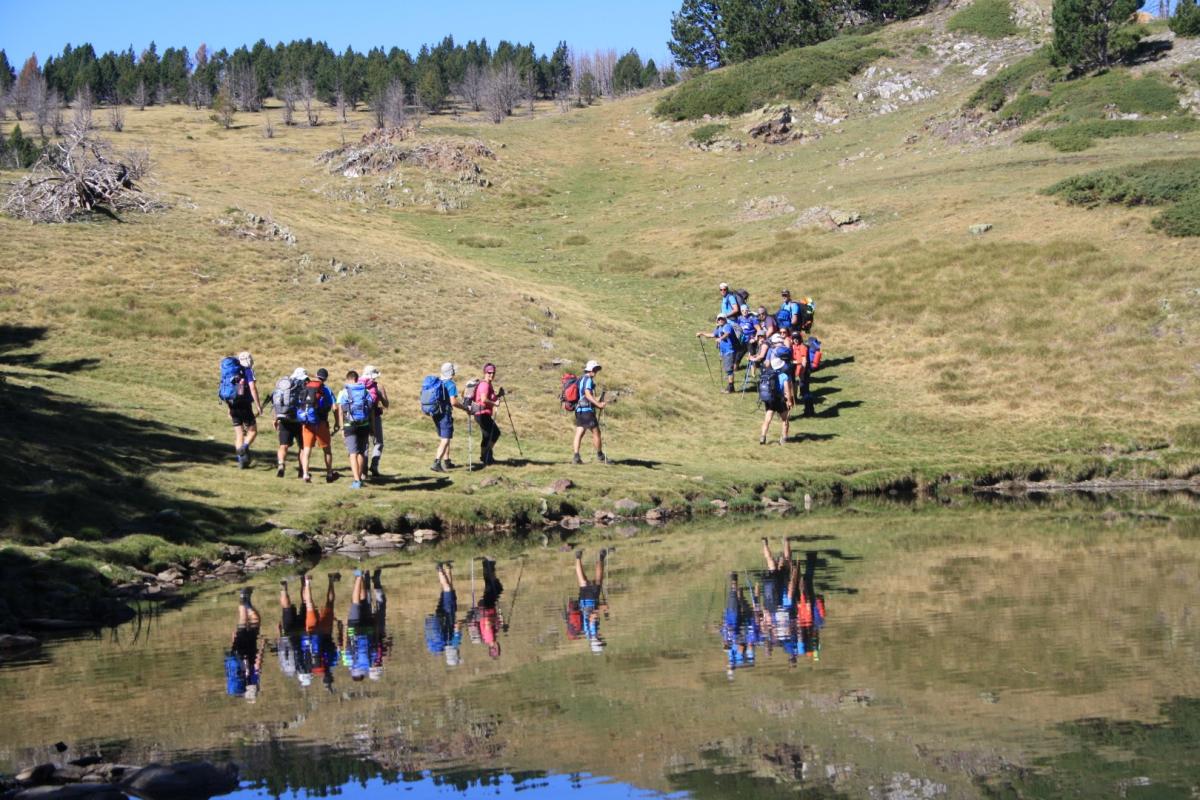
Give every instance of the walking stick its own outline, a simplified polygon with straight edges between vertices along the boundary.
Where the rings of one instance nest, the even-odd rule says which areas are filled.
[[[702,342],[697,337],[697,341],[704,359],[710,380],[710,382],[715,386],[716,384],[707,355],[707,353]]]
[[[501,399],[503,403],[510,422],[510,427],[513,433],[514,439],[518,447],[519,453],[523,459],[523,452],[511,413],[511,411],[507,402],[506,396],[502,396]]]
[[[597,421],[597,429],[601,431],[601,435],[603,436],[603,432],[599,424],[603,409],[598,407],[595,412]],[[607,393],[606,389],[601,392],[599,399],[598,397],[599,402],[603,403]],[[608,465],[612,465],[612,459],[605,458]],[[609,441],[611,444],[611,437]]]
[[[467,456],[468,466],[468,471],[473,472],[472,451],[473,447],[472,442],[472,424],[473,420],[472,416],[468,411],[468,452]]]
[[[505,621],[504,628],[506,632],[511,626],[515,607],[515,603],[518,595],[526,559],[522,556],[521,563],[521,568],[519,572],[516,586],[513,593],[512,599],[510,603],[510,609],[509,614]]]

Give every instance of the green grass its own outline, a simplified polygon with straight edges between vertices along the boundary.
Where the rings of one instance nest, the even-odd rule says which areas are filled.
[[[1126,70],[1114,69],[1106,73],[1054,83],[1050,91],[1049,104],[1054,113],[1054,119],[1068,123],[1102,118],[1113,108],[1121,113],[1147,115],[1172,115],[1180,113],[1178,102],[1179,90],[1157,75],[1134,77]]]
[[[1043,190],[1044,194],[1060,197],[1070,204],[1091,207],[1107,204],[1118,204],[1128,206],[1171,204],[1151,220],[1152,227],[1172,236],[1181,237],[1200,237],[1200,158],[1149,162],[1133,166],[1094,172],[1061,181]]]
[[[662,97],[654,108],[657,115],[675,120],[698,119],[706,115],[738,115],[773,101],[809,99],[819,89],[842,83],[886,53],[871,36],[843,36],[809,47],[795,49],[727,67],[689,79]]]
[[[994,39],[998,39],[1016,35],[1020,30],[1013,21],[1013,10],[1010,0],[975,0],[972,4],[954,14],[947,22],[946,27],[947,31],[968,33]]]
[[[1011,98],[1029,87],[1036,80],[1046,80],[1053,71],[1050,46],[1044,46],[1035,52],[1004,68],[978,86],[969,97],[965,105],[970,108],[979,108],[991,111],[997,111]]]
[[[1079,152],[1092,147],[1096,140],[1123,137],[1132,137],[1163,133],[1191,132],[1200,129],[1200,122],[1190,117],[1178,117],[1160,120],[1099,120],[1070,123],[1056,128],[1030,131],[1020,137],[1022,143],[1034,143],[1043,142],[1062,152]]]
[[[1003,106],[997,114],[1001,119],[1014,121],[1020,124],[1033,120],[1042,115],[1050,107],[1050,98],[1046,95],[1026,91],[1018,95],[1015,99]]]
[[[1162,212],[1152,220],[1152,225],[1157,229],[1169,235],[1179,237],[1193,237],[1200,236],[1200,192],[1194,192]]]
[[[457,238],[458,243],[473,248],[479,249],[503,247],[507,242],[499,237],[471,235]],[[527,204],[521,203],[516,207],[525,208],[529,208]]]
[[[701,126],[695,129],[689,134],[689,138],[695,143],[699,145],[709,145],[727,131],[729,130],[729,125],[721,123],[710,123]]]

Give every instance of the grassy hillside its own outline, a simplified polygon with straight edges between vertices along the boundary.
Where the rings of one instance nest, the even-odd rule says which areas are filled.
[[[402,165],[388,177],[345,178],[315,161],[320,152],[356,140],[372,126],[364,110],[339,124],[261,132],[263,115],[243,114],[225,131],[200,111],[176,107],[130,111],[117,146],[149,146],[169,212],[122,221],[39,227],[0,218],[4,270],[0,271],[0,399],[7,418],[0,458],[5,536],[30,545],[68,535],[105,544],[120,562],[120,536],[135,533],[161,547],[201,547],[216,537],[251,534],[266,520],[302,524],[429,516],[471,522],[538,516],[544,502],[585,511],[620,497],[671,504],[846,486],[869,488],[909,476],[921,481],[1015,475],[1186,477],[1195,474],[1200,445],[1193,420],[1180,414],[1200,400],[1194,345],[1200,326],[1194,267],[1200,244],[1153,231],[1150,208],[1068,206],[1038,191],[1085,172],[1195,155],[1197,133],[1101,140],[1084,153],[1060,154],[1043,144],[1017,144],[1015,131],[964,141],[942,132],[984,79],[957,63],[938,72],[935,94],[885,113],[854,112],[853,86],[826,93],[851,110],[804,143],[715,153],[688,147],[693,124],[658,121],[653,93],[564,114],[547,106],[496,127],[471,114],[428,118],[416,141],[483,139],[497,158],[479,160],[487,186]],[[263,388],[298,365],[333,373],[377,363],[396,405],[387,418],[386,480],[362,492],[274,477],[271,430],[264,428],[254,470],[234,471],[227,418],[214,396],[219,357],[246,348],[254,351]],[[710,384],[694,333],[711,327],[720,280],[751,289],[753,303],[777,304],[780,288],[814,296],[828,365],[817,377],[818,416],[796,421],[788,447],[757,445],[759,414],[751,398],[720,396]],[[526,455],[519,459],[510,432],[497,448],[507,467],[440,477],[428,471],[436,439],[416,407],[420,378],[448,359],[461,365],[463,381],[489,359],[497,362]],[[568,465],[570,422],[556,404],[560,373],[594,357],[606,365],[600,383],[614,402],[605,414],[611,467]],[[916,75],[946,36],[920,20],[883,32],[878,69]],[[795,225],[810,206],[856,210],[865,224],[839,232]],[[231,236],[245,213],[271,218],[294,233],[296,243]],[[564,497],[546,498],[539,489],[565,475],[578,485]],[[465,464],[465,426],[460,418],[453,459]],[[982,237],[967,232],[977,222],[995,226]]]

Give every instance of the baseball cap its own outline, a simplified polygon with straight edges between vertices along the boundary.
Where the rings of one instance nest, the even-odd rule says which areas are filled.
[[[238,354],[237,359],[239,363],[242,367],[249,367],[253,366],[253,357],[249,351],[243,351]]]
[[[483,369],[484,373],[494,373],[496,370],[496,366],[492,363],[485,364]]]
[[[790,297],[790,291],[787,289],[783,289],[781,292],[781,296]]]
[[[317,379],[323,382],[328,380],[329,375],[328,370],[324,368],[319,368],[316,373]]]
[[[297,367],[291,375],[291,380],[308,380],[308,374],[303,367]]]
[[[728,289],[729,287],[728,283],[723,282],[719,284],[719,289]]]
[[[716,316],[717,321],[718,320],[723,320],[727,319],[726,315],[723,313],[721,313]]]
[[[585,371],[593,371],[601,368],[601,364],[595,360],[591,360],[586,363],[585,367]]]
[[[363,368],[363,371],[361,377],[368,379],[375,379],[381,376],[378,368],[372,365],[368,365]]]
[[[456,373],[456,368],[454,364],[450,362],[446,362],[441,365],[440,372],[440,376],[444,381],[454,377]]]

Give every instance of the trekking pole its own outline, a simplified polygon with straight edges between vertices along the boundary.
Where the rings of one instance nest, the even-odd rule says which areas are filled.
[[[707,355],[707,353],[702,342],[697,337],[697,341],[706,365],[706,367],[711,383],[715,386],[716,384]]]
[[[516,586],[513,593],[512,599],[510,603],[510,609],[509,614],[505,621],[505,630],[511,627],[515,607],[515,603],[518,595],[525,564],[525,557],[522,556],[520,569]]]
[[[511,413],[511,411],[507,402],[506,396],[502,396],[501,399],[503,403],[510,422],[510,427],[513,433],[514,439],[518,447],[519,453],[523,459],[523,452]]]
[[[472,453],[472,423],[473,421],[472,416],[468,411],[468,453],[467,453],[468,469],[469,473],[473,471]]]
[[[600,427],[600,420],[603,410],[602,408],[596,408],[597,429],[601,431],[601,435],[603,436],[603,431]],[[603,403],[607,393],[606,389],[601,392],[599,399],[599,402]],[[611,466],[612,464],[612,459],[606,459],[606,463]],[[611,437],[609,441],[611,444]]]
[[[749,382],[753,364],[747,363],[745,368],[743,384],[742,383],[741,393],[744,397]]]
[[[471,606],[473,610],[476,606],[476,597],[475,574],[475,558],[472,556],[470,574],[471,586]]]

